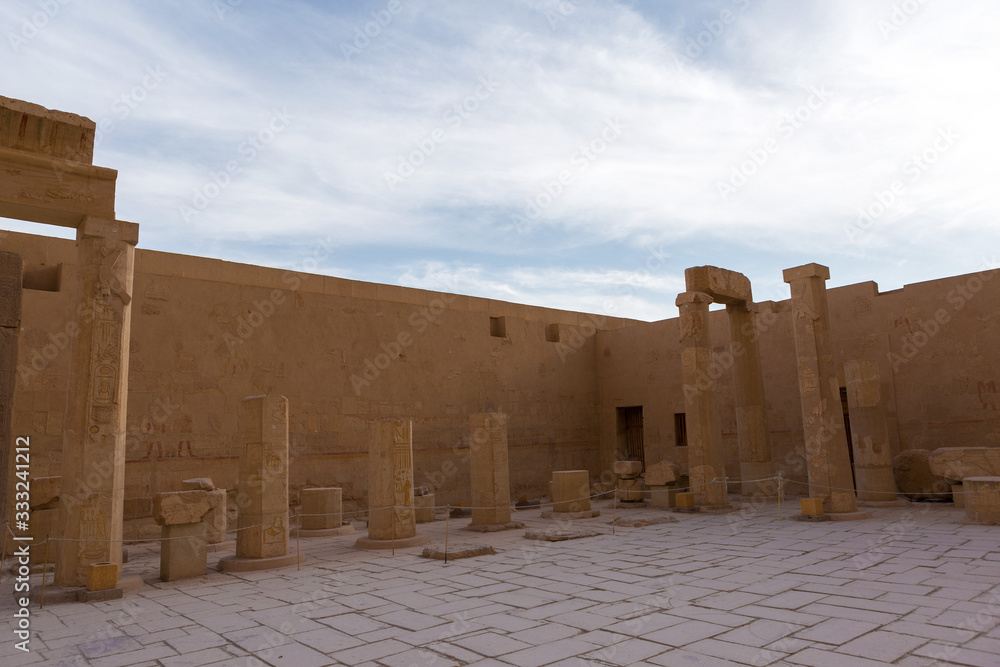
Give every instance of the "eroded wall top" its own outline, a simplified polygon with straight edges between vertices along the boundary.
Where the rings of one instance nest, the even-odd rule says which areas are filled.
[[[96,125],[93,120],[74,114],[46,109],[42,106],[19,100],[0,96],[0,146],[42,154],[86,164],[92,164],[94,148]]]

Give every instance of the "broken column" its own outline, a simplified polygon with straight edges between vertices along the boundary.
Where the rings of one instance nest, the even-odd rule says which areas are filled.
[[[236,555],[221,559],[219,565],[223,571],[240,571],[266,569],[285,566],[296,562],[297,554],[288,552],[288,400],[282,395],[265,395],[245,398],[240,404],[238,422],[240,438],[244,445],[240,461]]]
[[[161,528],[160,578],[165,581],[204,575],[207,571],[207,540],[208,524],[203,520],[212,508],[207,490],[190,490],[155,494],[153,501],[153,518]]]
[[[1000,524],[1000,477],[981,477],[968,477],[963,480],[963,486],[966,494],[965,505],[966,516],[968,521],[979,524],[994,525]]]
[[[744,496],[754,498],[772,497],[777,495],[777,484],[772,478],[771,449],[766,414],[763,379],[760,361],[755,306],[748,301],[727,304],[730,329],[738,442],[740,462],[741,490]]]
[[[12,411],[16,380],[15,370],[18,366],[18,334],[20,325],[23,266],[23,257],[17,252],[0,252],[0,437],[3,444],[0,448],[0,522],[12,520],[9,510],[13,509],[15,472],[14,447],[16,434],[12,433]]]
[[[303,537],[328,536],[349,534],[354,532],[353,526],[343,523],[342,500],[342,488],[336,487],[320,487],[318,488],[305,488],[300,491],[301,509],[300,529],[297,534]]]
[[[829,277],[829,269],[816,263],[785,270],[783,274],[784,281],[790,284],[793,320],[810,497],[823,499],[825,514],[856,513],[857,506],[838,381],[831,350],[829,318],[825,284]]]
[[[854,458],[855,479],[858,499],[868,501],[895,501],[897,496],[892,463],[893,457],[891,451],[885,406],[881,393],[881,384],[877,360],[850,360],[845,363],[845,373]]]
[[[643,473],[643,465],[641,461],[615,461],[612,470],[618,478],[616,495],[618,502],[627,505],[642,505],[644,501],[644,481],[638,477]]]
[[[708,323],[710,296],[701,292],[683,292],[675,300],[680,312],[682,376],[687,429],[690,484],[696,506],[710,508],[729,507],[724,454],[722,446],[721,429],[715,398],[716,382],[708,373],[712,360],[712,352]]]
[[[472,520],[467,530],[486,532],[523,527],[523,523],[511,521],[509,481],[509,468],[506,421],[506,415],[502,413],[479,413],[470,415],[470,481],[472,493]]]
[[[68,398],[62,450],[62,487],[59,520],[64,540],[59,546],[55,582],[63,586],[84,586],[92,563],[115,563],[120,573],[122,549],[126,409],[131,302],[134,265],[134,248],[138,239],[138,224],[87,216],[77,230],[76,336],[72,340]]]
[[[412,421],[393,420],[370,423],[369,471],[369,530],[367,538],[358,538],[355,547],[369,549],[389,549],[422,545],[429,541],[428,537],[416,534],[416,525],[414,509],[413,464],[412,449]]]
[[[557,471],[553,472],[551,499],[553,503],[553,510],[541,512],[542,518],[579,519],[600,516],[600,511],[591,508],[589,470],[574,470],[570,471]]]

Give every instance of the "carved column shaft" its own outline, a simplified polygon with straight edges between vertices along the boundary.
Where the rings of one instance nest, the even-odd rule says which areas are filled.
[[[64,541],[60,543],[55,583],[66,586],[84,586],[90,563],[106,562],[121,564],[127,388],[131,301],[134,265],[134,248],[138,239],[138,224],[88,217],[78,229],[77,240],[78,254],[75,321],[79,332],[72,344],[67,410],[64,427],[60,519]]]
[[[873,360],[852,360],[844,363],[858,498],[862,500],[881,501],[895,501],[897,492],[893,474],[892,459],[885,406],[881,393],[881,383],[877,362]]]
[[[511,521],[506,415],[502,413],[479,413],[470,416],[470,463],[472,494],[472,524],[504,524]]]
[[[21,314],[21,301],[23,270],[23,257],[17,252],[0,252],[0,439],[0,518],[0,522],[11,519],[12,502],[15,497],[14,460],[15,438],[21,435],[12,432],[12,417],[13,399],[16,386],[16,370],[18,363],[18,337]]]
[[[700,292],[684,292],[677,297],[676,304],[680,310],[681,353],[688,447],[689,477],[697,506],[719,506],[728,504],[725,464],[721,435],[721,429],[715,397],[716,381],[709,374],[712,352],[708,325],[709,305],[713,300],[708,295]]]

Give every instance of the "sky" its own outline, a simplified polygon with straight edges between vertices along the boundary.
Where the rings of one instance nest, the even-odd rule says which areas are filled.
[[[0,6],[0,94],[88,117],[98,124],[94,163],[118,170],[116,216],[140,224],[140,247],[537,305],[653,321],[675,316],[685,267],[710,264],[748,275],[757,301],[789,298],[781,270],[815,261],[831,267],[830,287],[874,280],[884,292],[908,284],[1000,266],[1000,133],[997,110],[1000,105],[1000,4],[986,0],[838,0],[613,1],[609,0],[387,0],[349,2],[229,0],[135,2],[51,0],[8,0]],[[73,231],[0,219],[1,228],[70,237]]]

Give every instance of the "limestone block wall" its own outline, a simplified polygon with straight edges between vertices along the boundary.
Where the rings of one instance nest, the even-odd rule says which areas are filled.
[[[346,511],[367,495],[368,420],[392,418],[413,420],[415,484],[438,487],[438,503],[469,501],[468,415],[495,410],[507,413],[512,493],[542,494],[553,469],[586,469],[600,473],[593,317],[575,313],[137,249],[129,369],[128,426],[126,466],[126,516],[147,516],[154,494],[181,488],[181,479],[206,476],[221,488],[236,490],[238,468],[237,405],[246,396],[274,393],[289,397],[290,484],[294,501],[301,486],[343,486]],[[14,431],[32,437],[32,475],[60,475],[61,430],[67,390],[76,256],[74,241],[14,233],[1,233],[0,249],[15,249],[25,256],[24,327],[14,408]],[[601,326],[612,328],[635,322],[606,317]]]

